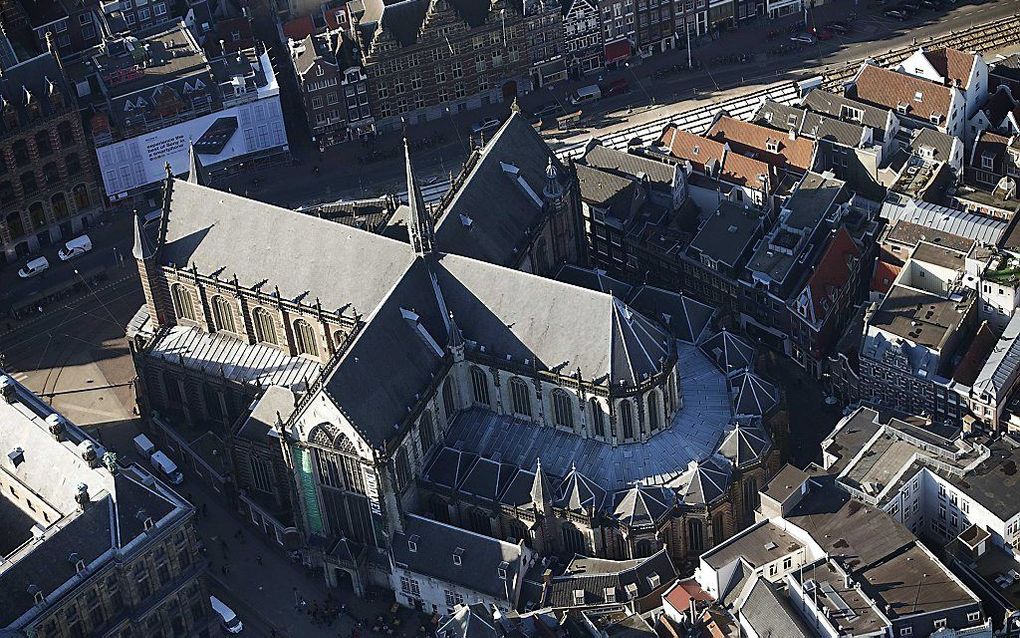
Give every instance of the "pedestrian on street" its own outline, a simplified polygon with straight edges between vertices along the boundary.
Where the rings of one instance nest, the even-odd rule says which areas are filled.
[[[256,561],[259,566],[262,566],[263,564],[263,559],[260,553],[256,557]]]

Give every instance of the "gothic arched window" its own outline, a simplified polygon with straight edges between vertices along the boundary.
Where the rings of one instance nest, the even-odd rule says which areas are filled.
[[[299,354],[308,354],[314,356],[318,356],[318,348],[314,333],[310,324],[302,319],[297,319],[294,323],[295,344]]]
[[[489,391],[488,380],[487,376],[483,370],[477,367],[471,367],[471,375],[474,403],[490,407]]]
[[[634,434],[633,425],[633,418],[631,404],[628,399],[625,399],[620,402],[620,413],[623,437],[625,439],[632,439]]]
[[[231,305],[226,299],[221,296],[217,296],[212,299],[213,326],[216,331],[226,331],[235,332],[235,327]]]
[[[195,316],[194,309],[190,292],[180,284],[174,284],[171,288],[171,296],[174,310],[177,317],[191,320],[195,320]]]
[[[257,341],[276,345],[278,343],[273,319],[269,312],[262,308],[258,307],[253,310],[252,315],[255,332]]]
[[[573,413],[570,396],[564,390],[554,390],[552,393],[554,420],[555,425],[562,427],[573,429]]]
[[[509,383],[512,407],[514,413],[524,415],[530,417],[532,414],[532,407],[527,385],[524,381],[517,377],[512,377]]]

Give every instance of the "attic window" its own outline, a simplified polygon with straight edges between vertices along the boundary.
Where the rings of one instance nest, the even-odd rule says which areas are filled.
[[[775,542],[771,541],[768,542],[768,543],[764,545],[764,549],[767,551],[771,551],[777,548],[778,546]]]
[[[789,126],[794,126],[798,123],[797,122],[798,119],[796,114],[789,114],[787,120],[788,127]]]
[[[583,589],[574,589],[573,592],[573,601],[575,606],[580,606],[584,605],[585,601],[585,593]]]
[[[840,114],[841,119],[844,119],[856,122],[862,121],[863,117],[863,110],[852,107],[842,104]]]
[[[930,114],[929,118],[932,123],[938,124],[941,120],[941,115],[937,113],[934,113]]]
[[[457,547],[454,551],[452,556],[453,558],[453,564],[459,566],[462,564],[462,557],[464,552],[464,548]]]
[[[659,587],[660,583],[660,579],[658,574],[652,574],[647,577],[648,583],[651,589],[655,589]]]
[[[922,102],[923,100],[923,94],[921,91],[917,91],[914,95],[914,101],[918,102]]]
[[[727,232],[732,234],[737,232],[738,228],[736,225],[730,225],[727,230]]]
[[[764,119],[769,122],[771,122],[773,118],[773,113],[771,112],[768,112],[764,113]]]
[[[694,155],[698,155],[700,151],[700,147],[697,145],[696,145],[692,148],[692,152]]]
[[[616,603],[616,591],[615,587],[606,587],[604,590],[604,594],[605,602],[610,603]]]
[[[627,594],[629,600],[633,600],[637,598],[638,590],[636,583],[629,583],[625,585],[625,590]]]
[[[773,153],[777,153],[779,149],[779,144],[778,140],[770,139],[766,141],[766,148],[768,152]]]
[[[408,537],[408,550],[413,553],[417,553],[417,543],[420,539],[420,535],[415,534]]]
[[[920,154],[922,158],[929,159],[933,159],[935,155],[935,147],[925,145],[920,147]]]
[[[909,107],[908,105],[903,103],[899,103],[896,108],[897,112],[901,114],[907,114]]]
[[[499,564],[497,571],[498,577],[502,580],[507,580],[507,572],[510,564],[506,561],[504,561]]]

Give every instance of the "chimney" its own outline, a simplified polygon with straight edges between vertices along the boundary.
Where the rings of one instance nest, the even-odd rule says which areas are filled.
[[[0,376],[0,395],[6,403],[13,404],[16,399],[16,389],[15,382],[8,376]]]
[[[797,135],[795,129],[791,128],[790,130],[789,128],[789,139],[790,141],[794,141],[797,139]]]
[[[88,486],[84,483],[78,483],[75,498],[75,500],[83,511],[88,506],[91,501],[88,491]]]

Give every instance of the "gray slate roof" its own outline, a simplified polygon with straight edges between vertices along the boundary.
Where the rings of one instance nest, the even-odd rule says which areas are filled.
[[[750,591],[742,601],[739,612],[759,636],[781,636],[785,638],[812,638],[815,634],[811,632],[790,605],[788,600],[778,591],[777,587],[762,577],[756,577],[750,586]]]
[[[480,156],[462,185],[458,188],[436,222],[435,237],[437,249],[447,253],[457,254],[501,265],[513,265],[519,256],[514,250],[530,228],[535,228],[544,215],[541,205],[535,202],[510,171],[512,165],[518,169],[519,175],[541,200],[548,161],[552,158],[561,182],[565,181],[566,171],[539,135],[520,113],[512,112],[509,118],[480,152]],[[471,220],[470,226],[465,225],[463,217]]]
[[[277,285],[283,298],[313,305],[319,297],[324,310],[333,311],[351,305],[359,314],[366,315],[375,309],[409,266],[414,256],[405,244],[367,232],[180,180],[174,180],[170,213],[167,220],[166,240],[160,251],[161,263],[183,269],[194,263],[200,274],[216,274],[225,281],[236,275],[241,286],[254,288],[262,281],[261,292],[271,293]]]
[[[515,579],[523,576],[522,552],[519,546],[412,514],[405,516],[404,532],[395,532],[390,543],[394,562],[410,571],[435,578],[498,599],[506,599],[507,588],[513,596]],[[507,563],[505,581],[499,577],[498,569],[503,562]],[[454,563],[453,556],[457,549],[462,549],[460,565]],[[408,540],[415,536],[416,551],[410,551]]]
[[[859,101],[836,94],[820,90],[813,90],[805,96],[803,103],[808,110],[825,114],[838,119],[847,119],[846,113],[848,109],[856,110],[862,113],[860,124],[876,129],[876,140],[880,141],[885,129],[886,122],[889,114],[887,110],[869,105]]]
[[[674,482],[678,492],[678,500],[685,504],[701,506],[712,504],[727,493],[732,477],[732,468],[728,460],[721,456],[712,455],[699,462],[691,462],[687,471]]]
[[[631,527],[655,524],[672,510],[675,499],[675,495],[672,491],[662,487],[650,486],[634,486],[629,489],[617,492],[613,496],[613,515],[621,522]]]
[[[734,413],[738,416],[762,416],[769,413],[779,402],[779,393],[777,387],[751,372],[744,371],[731,380],[731,385],[734,390]]]
[[[772,441],[758,419],[737,419],[732,430],[725,437],[720,445],[718,452],[729,460],[735,467],[740,468],[759,463],[772,448]]]
[[[958,138],[933,129],[925,128],[920,128],[913,136],[910,143],[910,148],[915,154],[920,152],[923,147],[928,147],[934,150],[933,158],[937,161],[947,162],[951,159],[952,147]]]
[[[737,335],[727,330],[723,329],[705,341],[701,346],[702,351],[725,373],[730,374],[749,367],[753,364],[755,353],[753,347]]]
[[[474,603],[469,605],[458,605],[454,613],[442,619],[436,633],[439,638],[501,638],[502,634],[497,628],[497,624],[490,609],[483,603]]]
[[[595,144],[586,152],[581,161],[588,166],[605,170],[623,176],[634,176],[645,175],[651,183],[666,187],[672,187],[676,166],[642,157],[618,150],[608,148],[600,144]]]
[[[626,220],[630,216],[635,194],[635,181],[609,171],[578,164],[575,166],[581,197],[585,202],[604,210],[619,220]]]
[[[576,607],[574,592],[579,589],[584,592],[585,606],[618,602],[627,602],[645,597],[672,583],[677,573],[664,548],[658,552],[646,558],[621,561],[575,556],[563,574],[552,579],[547,603],[554,608]],[[612,589],[615,601],[607,598],[606,589]],[[628,584],[632,593],[628,594]]]

